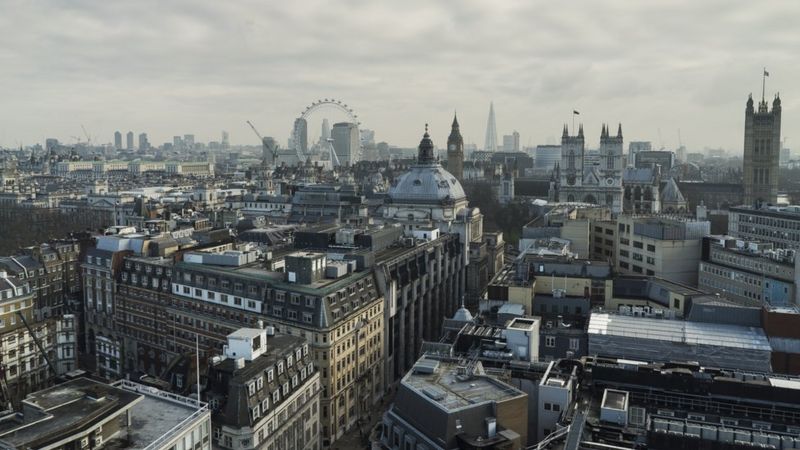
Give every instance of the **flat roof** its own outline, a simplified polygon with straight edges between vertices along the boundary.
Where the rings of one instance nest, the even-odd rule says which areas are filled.
[[[637,317],[604,313],[592,313],[589,321],[588,330],[588,335],[607,335],[679,343],[690,345],[705,345],[765,351],[771,352],[772,348],[762,329],[758,328],[735,325]]]
[[[482,403],[501,401],[510,399],[525,395],[525,393],[507,384],[486,375],[459,376],[459,364],[449,361],[439,361],[431,374],[412,370],[404,377],[402,383],[422,397],[444,409],[450,411]],[[423,358],[417,364],[430,360]]]
[[[162,437],[170,438],[170,434],[186,431],[179,425],[191,426],[197,422],[189,419],[200,417],[197,403],[193,400],[150,387],[127,381],[112,385],[85,378],[78,378],[29,395],[24,401],[30,405],[24,416],[18,414],[15,419],[0,421],[0,441],[18,447],[40,446],[41,441],[60,440],[78,432],[84,426],[101,421],[110,415],[131,409],[132,423],[128,430],[127,448],[143,449]],[[208,415],[207,407],[201,410]]]
[[[229,334],[227,337],[242,338],[254,338],[259,336],[265,331],[258,328],[241,328]]]

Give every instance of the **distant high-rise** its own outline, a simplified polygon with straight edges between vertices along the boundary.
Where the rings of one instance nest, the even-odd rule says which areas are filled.
[[[455,114],[451,128],[451,132],[448,138],[447,143],[448,171],[454,175],[460,182],[463,178],[464,145],[462,134],[460,134],[460,127]]]
[[[652,151],[652,145],[650,141],[632,141],[629,143],[628,158],[627,165],[630,167],[636,167],[636,155],[641,152],[648,152]]]
[[[224,150],[228,150],[230,147],[229,132],[223,130],[221,134],[221,149]]]
[[[329,122],[327,118],[326,118],[322,120],[321,135],[321,142],[326,142],[330,137],[331,139],[331,130]]]
[[[304,154],[308,151],[308,132],[307,127],[308,125],[306,119],[300,117],[295,120],[294,124],[294,128],[293,135],[295,137],[293,143],[295,145],[295,149]]]
[[[520,136],[518,132],[514,131],[511,135],[503,135],[503,150],[507,152],[520,152]]]
[[[115,131],[114,136],[114,141],[115,149],[118,150],[122,149],[122,135],[120,131]]]
[[[493,102],[490,102],[490,106],[488,118],[487,123],[485,145],[484,151],[497,152],[497,136],[495,114],[493,106]]]
[[[780,153],[781,141],[780,137],[781,121],[781,100],[777,94],[774,99],[771,112],[768,108],[768,104],[762,94],[762,99],[758,106],[758,111],[754,111],[754,103],[751,94],[746,104],[744,146],[743,176],[744,180],[744,203],[749,206],[765,204],[777,202]]]
[[[362,146],[370,146],[375,144],[375,134],[374,130],[362,129],[360,132],[360,137]]]
[[[138,146],[139,150],[145,150],[149,149],[149,143],[148,138],[146,133],[140,133],[138,137]]]
[[[186,149],[191,150],[194,148],[195,142],[195,136],[192,134],[185,134],[183,138],[183,143],[186,148]]]
[[[334,124],[331,133],[333,141],[333,145],[338,159],[342,165],[352,165],[357,161],[360,144],[360,138],[358,129],[356,124],[347,122],[342,122]]]
[[[59,141],[55,138],[47,138],[45,142],[45,147],[48,153],[49,153],[57,149],[60,145]]]
[[[134,135],[132,131],[128,131],[126,135],[126,149],[129,150],[133,150],[134,148]]]

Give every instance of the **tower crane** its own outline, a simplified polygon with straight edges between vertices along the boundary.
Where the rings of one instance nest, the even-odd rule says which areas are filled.
[[[271,153],[273,162],[277,162],[277,146],[271,149],[269,147],[266,140],[257,130],[251,121],[247,120],[246,122],[257,136],[261,140],[263,149]]]
[[[81,124],[81,127],[83,132],[87,139],[87,146],[91,146],[91,137],[87,131],[83,124]]]

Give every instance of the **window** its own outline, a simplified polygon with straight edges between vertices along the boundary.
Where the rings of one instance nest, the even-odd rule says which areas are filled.
[[[545,346],[551,348],[555,347],[556,341],[556,340],[555,336],[546,336],[545,339]]]
[[[271,370],[268,370],[267,375],[268,382],[272,382],[274,379],[274,373],[273,369],[269,369]]]
[[[569,344],[569,349],[573,351],[578,351],[580,346],[580,339],[578,338],[571,338]]]
[[[655,252],[655,246],[650,244],[648,244],[647,247],[647,251],[651,252]]]

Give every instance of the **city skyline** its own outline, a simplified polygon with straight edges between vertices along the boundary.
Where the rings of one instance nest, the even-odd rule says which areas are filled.
[[[494,100],[499,136],[520,130],[522,146],[557,142],[563,123],[571,121],[572,109],[579,110],[590,140],[603,123],[624,123],[627,140],[650,140],[657,147],[676,148],[679,131],[688,148],[720,147],[741,152],[744,103],[749,93],[760,99],[762,67],[770,71],[766,89],[768,101],[779,91],[784,105],[784,132],[789,148],[800,121],[800,100],[791,83],[800,73],[795,57],[800,41],[790,27],[800,7],[767,8],[744,2],[674,3],[658,6],[613,2],[570,9],[525,2],[462,2],[457,5],[347,3],[333,10],[322,3],[297,5],[242,5],[196,2],[154,6],[146,3],[124,2],[112,6],[89,1],[64,5],[54,2],[14,4],[15,14],[0,19],[9,39],[0,55],[5,67],[0,82],[8,88],[0,118],[0,145],[8,147],[41,143],[49,136],[68,142],[85,125],[97,143],[112,142],[115,129],[146,131],[153,145],[169,142],[174,134],[194,133],[200,141],[219,140],[220,129],[230,131],[232,144],[259,145],[244,121],[252,120],[263,132],[285,145],[294,120],[312,100],[333,96],[345,100],[358,111],[363,127],[375,130],[379,140],[413,148],[422,123],[429,122],[434,143],[444,146],[453,110],[457,110],[466,144],[484,141],[487,105]]]

